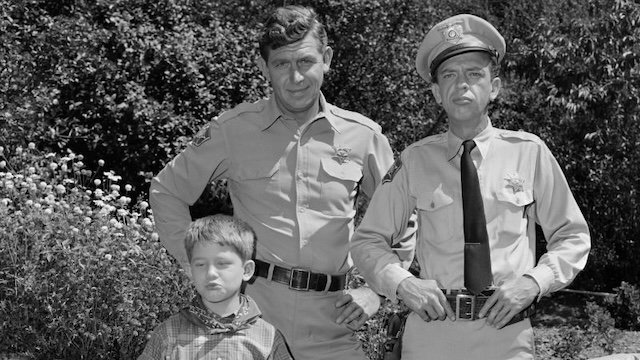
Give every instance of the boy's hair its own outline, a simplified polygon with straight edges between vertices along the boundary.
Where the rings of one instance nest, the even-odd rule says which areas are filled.
[[[318,41],[320,45],[318,49],[322,54],[328,43],[327,34],[324,25],[317,18],[316,12],[312,9],[307,7],[295,6],[290,5],[278,8],[270,15],[264,26],[264,31],[259,43],[259,48],[262,58],[267,62],[270,50],[285,46],[301,40],[309,33]]]
[[[251,260],[254,255],[256,238],[255,233],[251,227],[243,221],[237,218],[227,215],[217,214],[197,219],[191,223],[187,231],[185,239],[185,248],[189,262],[191,262],[193,250],[196,244],[205,244],[209,243],[233,247],[243,261]]]

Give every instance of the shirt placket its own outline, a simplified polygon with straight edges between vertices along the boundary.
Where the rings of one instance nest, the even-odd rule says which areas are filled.
[[[311,259],[305,258],[305,254],[302,250],[309,242],[308,226],[310,219],[309,204],[310,196],[308,166],[310,154],[308,141],[303,141],[308,131],[302,131],[298,130],[296,134],[296,167],[294,170],[294,174],[296,194],[295,198],[296,204],[296,211],[299,235],[300,261],[304,264],[312,264]]]

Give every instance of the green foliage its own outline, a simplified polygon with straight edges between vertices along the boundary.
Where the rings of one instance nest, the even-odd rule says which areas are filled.
[[[124,197],[144,199],[148,178],[179,152],[205,122],[241,102],[255,100],[268,94],[268,85],[255,66],[257,35],[267,10],[288,2],[278,0],[260,1],[91,0],[87,1],[0,0],[0,147],[11,151],[0,171],[15,178],[3,178],[0,261],[3,289],[0,310],[23,317],[1,322],[9,337],[0,341],[11,352],[36,339],[44,341],[35,352],[63,357],[70,354],[52,350],[58,341],[84,357],[91,357],[89,347],[113,342],[122,348],[139,346],[142,329],[123,325],[144,305],[124,299],[122,293],[143,281],[154,284],[156,275],[174,285],[172,292],[144,296],[158,307],[177,302],[174,289],[183,289],[176,269],[149,232],[113,214],[98,216],[104,204],[146,217],[146,210],[108,197],[112,191],[105,183],[121,175],[131,186]],[[355,0],[303,0],[297,3],[314,6],[327,26],[335,56],[323,89],[328,100],[339,106],[365,114],[381,124],[396,153],[414,141],[446,129],[446,119],[431,98],[429,87],[414,71],[415,52],[427,29],[447,16],[464,12],[488,18],[504,34],[508,50],[502,70],[503,91],[490,112],[495,126],[533,132],[545,140],[557,158],[591,227],[593,248],[588,266],[575,282],[574,287],[606,291],[619,286],[616,303],[609,307],[617,326],[638,329],[637,289],[640,279],[636,260],[640,255],[640,207],[638,203],[640,140],[638,109],[640,101],[640,4],[625,0],[545,0],[533,2],[493,1]],[[213,212],[232,213],[224,182],[212,184],[192,210],[193,218]],[[121,312],[98,308],[76,318],[70,306],[83,308],[99,302],[91,290],[114,287],[112,304],[128,303]],[[79,165],[74,153],[85,154],[84,162],[95,164],[103,158],[111,169],[100,166],[91,171]],[[84,214],[91,209],[91,223],[85,224],[74,213],[76,205]],[[112,329],[108,338],[86,329],[100,329],[99,321]],[[46,153],[65,154],[48,157],[25,145],[33,141]],[[567,331],[563,352],[572,353],[571,331]],[[128,251],[138,245],[143,252],[116,256],[116,251]],[[61,307],[54,320],[46,305]],[[86,335],[69,335],[74,325]],[[65,285],[79,280],[93,285]],[[58,184],[65,188],[65,194],[55,192]],[[147,330],[152,322],[139,320]],[[51,160],[59,164],[56,169],[49,168]],[[108,350],[103,354],[116,354],[121,350]],[[111,219],[125,227],[116,229]]]
[[[618,328],[634,330],[636,331],[640,330],[640,289],[635,285],[623,281],[620,286],[616,290],[616,294],[614,298],[608,299],[607,306],[612,313],[616,321],[616,325]]]
[[[614,352],[616,343],[621,337],[621,331],[615,328],[615,320],[607,309],[593,302],[587,302],[585,310],[589,318],[589,324],[587,330],[590,340],[588,340],[588,344],[599,344],[607,354],[611,354]]]
[[[82,156],[69,153],[64,156],[40,153],[33,143],[27,149],[15,148],[10,156],[0,147],[0,256],[0,334],[0,353],[25,353],[36,359],[132,359],[143,350],[148,332],[192,298],[193,291],[184,273],[162,246],[153,230],[153,220],[146,202],[133,203],[127,195],[130,185],[120,188],[118,176],[110,171],[99,177],[85,167]]]

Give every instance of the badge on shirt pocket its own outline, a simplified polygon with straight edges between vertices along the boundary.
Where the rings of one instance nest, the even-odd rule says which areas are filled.
[[[526,227],[528,223],[528,219],[526,213],[527,207],[533,203],[533,195],[531,189],[520,189],[516,193],[510,188],[499,188],[494,192],[499,208],[498,210],[499,222],[498,226],[506,233],[517,237],[526,232]]]

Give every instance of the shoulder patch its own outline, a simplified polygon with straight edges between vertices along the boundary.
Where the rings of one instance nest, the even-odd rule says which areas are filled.
[[[389,169],[387,173],[383,178],[382,180],[382,184],[384,184],[388,182],[391,182],[399,170],[401,169],[402,165],[402,161],[400,155],[394,162],[390,169]]]
[[[211,138],[210,125],[210,123],[207,123],[196,135],[192,140],[192,144],[197,147],[198,147],[207,141]]]
[[[359,113],[353,111],[345,110],[341,108],[335,106],[331,106],[330,111],[333,114],[344,119],[355,121],[368,127],[376,131],[382,131],[382,127],[377,123],[369,118]]]

